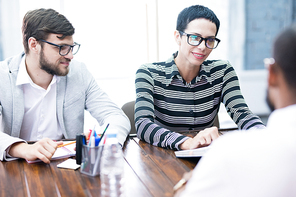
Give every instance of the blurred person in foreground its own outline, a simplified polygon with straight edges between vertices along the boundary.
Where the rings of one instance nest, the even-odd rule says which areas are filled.
[[[64,142],[54,140],[69,139],[75,139],[76,134],[83,133],[84,117],[85,110],[89,111],[92,116],[97,120],[100,125],[110,123],[110,127],[118,131],[118,141],[122,146],[130,130],[130,124],[128,119],[120,108],[116,106],[97,84],[94,78],[83,63],[73,60],[73,55],[78,52],[80,45],[73,40],[74,28],[70,22],[62,15],[52,9],[37,9],[32,11],[27,12],[23,19],[22,31],[24,48],[25,52],[0,62],[0,117],[2,120],[2,128],[0,128],[0,160],[12,160],[18,158],[23,158],[29,160],[39,159],[48,164],[58,145]],[[33,144],[27,144],[26,141],[38,141]],[[94,63],[98,63],[95,58]]]
[[[261,131],[239,132],[235,132],[227,134],[221,137],[212,144],[209,151],[204,155],[194,170],[191,178],[185,186],[185,190],[181,194],[181,196],[232,197],[274,197],[283,196],[287,197],[296,196],[296,123],[296,26],[293,25],[280,33],[275,40],[273,46],[273,58],[268,58],[264,60],[266,66],[268,70],[268,81],[267,102],[272,112],[268,120],[266,129]]]

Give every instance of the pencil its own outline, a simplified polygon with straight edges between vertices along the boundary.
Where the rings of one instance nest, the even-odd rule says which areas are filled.
[[[58,148],[66,146],[72,144],[76,143],[76,141],[71,141],[73,142],[66,143],[58,146]]]

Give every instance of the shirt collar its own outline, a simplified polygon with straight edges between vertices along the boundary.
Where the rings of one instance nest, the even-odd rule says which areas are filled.
[[[296,105],[296,104],[294,104],[286,107],[274,110],[270,115],[268,119],[267,126],[267,128],[282,130],[285,130],[284,127],[288,127],[293,128],[295,124]],[[294,130],[293,131],[294,133]]]
[[[184,81],[182,77],[179,72],[178,68],[174,60],[177,56],[179,52],[175,52],[165,63],[166,67],[165,69],[166,77],[166,86],[170,85],[171,84],[173,79],[176,78],[177,78]],[[202,63],[198,76],[194,78],[191,82],[193,84],[199,81],[204,77],[208,82],[212,83],[211,72],[211,64],[214,62],[208,60]]]
[[[26,69],[25,60],[26,55],[25,54],[22,58],[22,59],[20,63],[19,70],[17,76],[16,85],[20,85],[30,83],[31,79]]]
[[[166,82],[166,86],[170,85],[171,84],[174,77],[179,79],[182,80],[182,78],[180,74],[176,64],[175,65],[174,57],[175,59],[175,54],[174,54],[165,62],[165,66]]]
[[[32,80],[29,75],[27,71],[25,63],[26,56],[25,54],[22,58],[19,68],[19,70],[17,76],[16,85],[19,86],[17,85],[29,84],[34,85],[32,84],[36,85]],[[58,83],[60,81],[60,77],[55,75],[54,75],[52,80],[50,84],[54,84],[56,82]]]

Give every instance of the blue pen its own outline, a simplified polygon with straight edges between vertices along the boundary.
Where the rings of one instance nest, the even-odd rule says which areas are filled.
[[[84,135],[83,134],[82,139],[83,145],[84,145],[88,144],[86,142],[86,136]]]
[[[101,139],[98,135],[95,137],[95,146],[98,146]]]
[[[98,145],[100,141],[100,138],[97,134],[95,130],[94,130],[95,144],[95,146],[99,146]]]

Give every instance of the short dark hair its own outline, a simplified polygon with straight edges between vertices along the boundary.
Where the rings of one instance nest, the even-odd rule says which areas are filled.
[[[193,5],[182,10],[179,14],[177,20],[176,30],[184,32],[184,31],[187,27],[188,23],[196,19],[203,18],[207,19],[214,23],[215,23],[217,31],[216,32],[216,36],[217,34],[219,29],[220,23],[219,19],[217,17],[214,12],[210,9],[201,5]]]
[[[282,71],[288,86],[289,86],[291,90],[296,96],[296,24],[293,24],[293,25],[287,28],[280,33],[276,38],[274,42],[273,49],[273,56],[275,60],[276,63],[280,69]]]
[[[51,33],[58,34],[62,34],[63,36],[58,38],[62,39],[67,36],[71,36],[74,34],[75,30],[71,23],[66,18],[66,17],[56,11],[52,9],[48,9],[40,8],[42,9],[38,9],[27,12],[24,17],[22,26],[23,42],[25,53],[27,54],[29,53],[28,40],[31,37],[33,37],[37,39],[37,40],[41,39],[46,40],[49,34]]]

